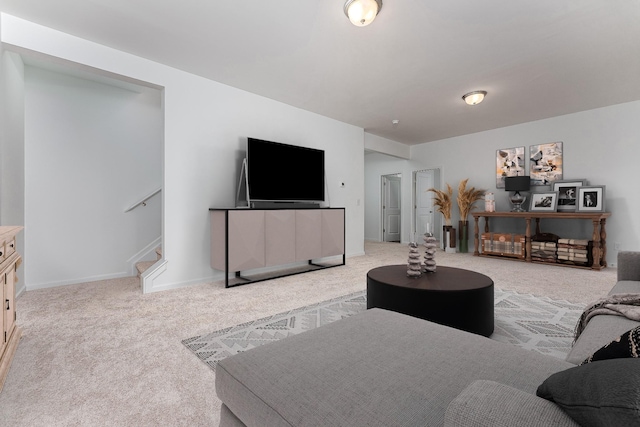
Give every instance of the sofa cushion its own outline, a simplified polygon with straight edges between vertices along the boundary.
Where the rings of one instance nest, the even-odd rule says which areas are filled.
[[[582,364],[588,363],[601,360],[613,359],[618,358],[639,357],[640,349],[640,327],[635,328],[630,330],[603,346],[582,362]]]
[[[532,427],[543,426],[566,427],[581,427],[574,420],[553,403],[534,395],[497,382],[484,380],[477,380],[464,389],[449,405],[446,411],[444,427]]]
[[[640,425],[640,359],[615,359],[599,361],[575,367],[553,374],[541,384],[537,391],[537,395],[554,402],[558,405],[572,418],[581,425],[586,427],[607,426],[629,426]]]
[[[634,280],[622,280],[618,281],[608,293],[608,295],[620,294],[631,293],[640,293],[640,281]]]
[[[216,369],[216,390],[223,403],[247,426],[411,426],[442,426],[446,407],[469,383],[477,379],[493,380],[532,394],[540,383],[552,373],[573,366],[564,361],[424,320],[381,309],[371,309],[364,312],[297,335],[232,356],[219,362]]]
[[[591,318],[585,329],[581,334],[578,340],[575,342],[566,358],[566,361],[578,365],[600,348],[631,329],[640,326],[639,322],[627,319],[621,316],[607,315],[598,315]]]

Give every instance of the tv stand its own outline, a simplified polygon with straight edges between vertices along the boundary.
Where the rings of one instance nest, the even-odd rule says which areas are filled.
[[[337,266],[345,265],[345,208],[318,208],[295,209],[249,209],[245,208],[225,209],[210,209],[211,229],[211,267],[225,272],[225,288]],[[229,282],[230,272],[235,275],[233,282]],[[247,276],[252,269],[254,274],[252,279]]]

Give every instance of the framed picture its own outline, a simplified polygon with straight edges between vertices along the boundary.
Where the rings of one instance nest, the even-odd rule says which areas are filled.
[[[577,188],[576,212],[605,212],[605,186],[584,186]]]
[[[587,179],[577,179],[575,180],[562,180],[553,182],[552,190],[558,192],[558,198],[557,211],[562,212],[572,212],[576,210],[577,191],[577,187],[587,186]]]
[[[545,186],[550,185],[555,181],[562,180],[563,174],[563,142],[554,142],[550,143],[530,146],[530,177],[532,186]]]
[[[512,148],[500,149],[496,151],[496,188],[505,188],[505,178],[511,176],[525,175],[525,159],[524,155],[525,151],[525,146]]]
[[[545,192],[537,192],[531,193],[530,198],[530,212],[556,212],[558,197],[558,192],[554,191],[549,191]]]

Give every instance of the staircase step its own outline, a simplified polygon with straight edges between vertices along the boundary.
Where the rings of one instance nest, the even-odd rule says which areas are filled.
[[[157,259],[158,260],[162,259],[162,246],[158,246],[156,249]]]
[[[145,271],[157,262],[158,261],[142,261],[144,262],[140,262],[136,263],[136,268],[138,271],[138,277],[140,277],[144,271]]]

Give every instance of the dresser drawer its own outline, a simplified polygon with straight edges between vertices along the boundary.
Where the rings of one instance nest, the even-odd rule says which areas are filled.
[[[16,243],[15,238],[5,241],[4,248],[4,257],[8,257],[14,253],[16,249],[15,247]]]

